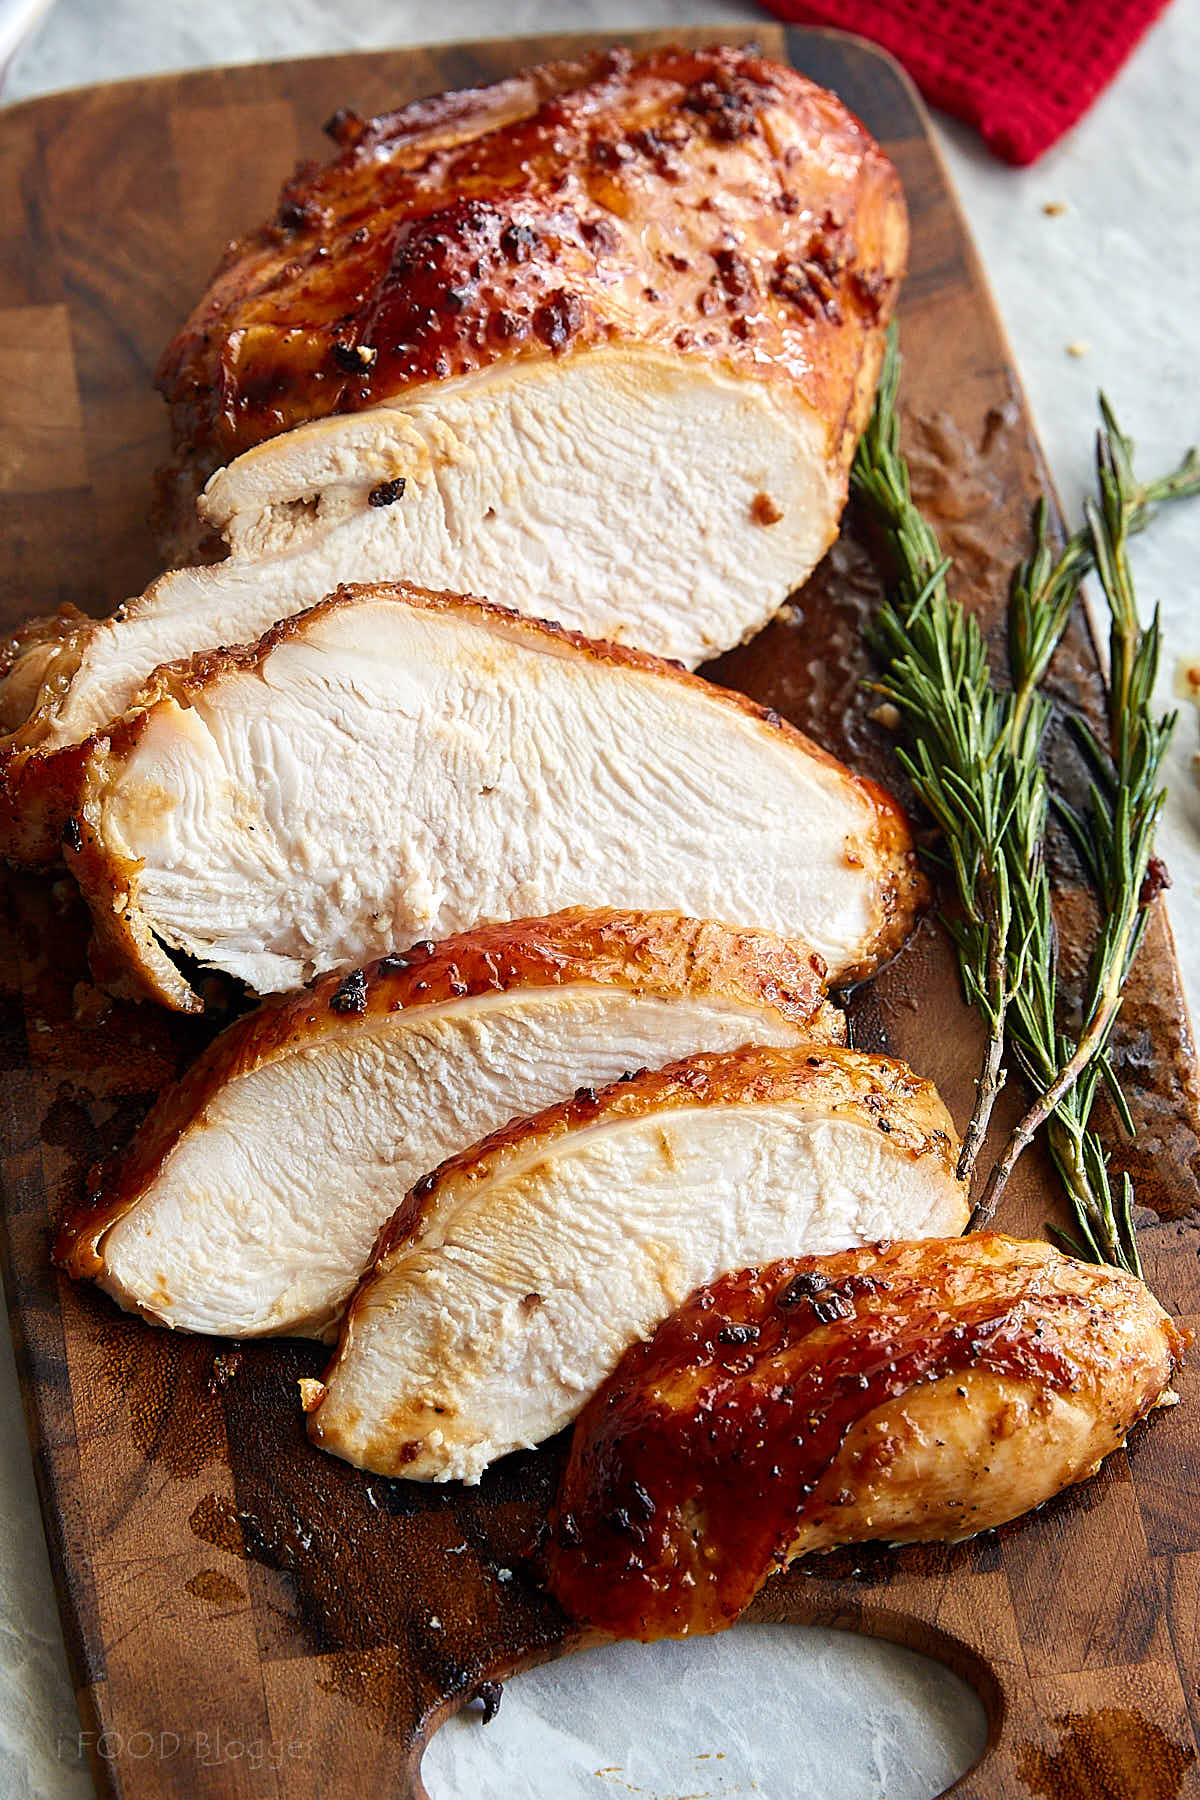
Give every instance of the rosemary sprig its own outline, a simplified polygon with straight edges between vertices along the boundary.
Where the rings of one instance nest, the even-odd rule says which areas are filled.
[[[1069,538],[1056,559],[1051,553],[1048,531],[1048,507],[1043,497],[1036,504],[1033,516],[1034,553],[1014,573],[1009,605],[1009,646],[1014,698],[1014,731],[1018,733],[1066,628],[1081,580],[1095,567],[1094,535],[1089,521]],[[1147,527],[1163,503],[1200,493],[1200,450],[1191,447],[1176,469],[1145,484],[1137,483],[1132,464],[1133,445],[1121,432],[1105,395],[1098,397],[1104,428],[1097,442],[1113,460],[1113,473],[1122,496],[1123,536],[1135,536]],[[1136,627],[1136,606],[1131,615]]]
[[[1154,829],[1163,802],[1157,779],[1173,720],[1154,721],[1150,708],[1158,655],[1158,621],[1141,631],[1126,552],[1127,537],[1145,527],[1160,502],[1200,491],[1200,458],[1193,449],[1173,473],[1142,486],[1133,476],[1132,449],[1103,398],[1098,454],[1100,503],[1056,558],[1050,552],[1045,505],[1035,511],[1033,553],[1014,573],[1008,611],[1012,691],[995,691],[978,627],[947,594],[945,558],[913,501],[895,413],[900,363],[892,335],[874,411],[851,472],[854,488],[882,523],[898,572],[897,597],[881,609],[874,637],[887,666],[877,688],[897,707],[910,744],[900,759],[941,830],[961,914],[949,920],[966,995],[987,1024],[988,1045],[958,1172],[969,1177],[1005,1076],[1002,1061],[1006,1033],[1037,1095],[990,1176],[971,1225],[989,1221],[1016,1160],[1043,1123],[1079,1229],[1075,1250],[1139,1270],[1128,1176],[1114,1202],[1103,1146],[1088,1126],[1097,1085],[1105,1081],[1129,1130],[1133,1125],[1105,1056],[1123,985],[1144,930]],[[1068,622],[1080,579],[1096,566],[1110,606],[1110,748],[1104,748],[1080,721],[1079,731],[1094,771],[1086,820],[1054,798],[1096,887],[1102,917],[1089,968],[1080,1034],[1076,1040],[1059,1031],[1053,913],[1044,850],[1049,795],[1039,758],[1051,709],[1040,687]]]
[[[873,643],[885,666],[876,690],[897,708],[909,744],[897,752],[916,792],[941,830],[941,859],[951,873],[960,911],[948,924],[955,941],[964,994],[986,1022],[988,1044],[972,1117],[964,1136],[957,1173],[968,1179],[985,1138],[992,1108],[1005,1080],[1002,1063],[1008,1008],[1025,974],[1024,930],[1014,910],[1006,834],[1018,818],[1040,861],[1046,804],[1044,782],[1036,756],[1000,758],[997,754],[1006,731],[1008,702],[992,688],[985,645],[976,620],[948,596],[947,564],[934,533],[912,500],[908,468],[900,447],[897,409],[900,358],[892,329],[873,410],[852,465],[851,484],[882,526],[897,578],[895,599],[882,604],[873,628]],[[1037,695],[1030,706],[1039,721],[1045,703]]]
[[[1140,624],[1127,552],[1128,535],[1149,517],[1148,495],[1169,499],[1200,491],[1200,468],[1194,451],[1169,478],[1140,488],[1133,475],[1131,442],[1121,434],[1110,407],[1101,399],[1104,427],[1097,442],[1098,503],[1086,501],[1087,557],[1099,575],[1110,613],[1109,746],[1102,746],[1082,719],[1072,721],[1094,771],[1086,819],[1060,799],[1055,802],[1094,885],[1101,915],[1083,999],[1081,1031],[1074,1042],[1057,1033],[1053,945],[1039,946],[1040,981],[1030,983],[1014,1004],[1009,1032],[1038,1096],[1012,1134],[987,1183],[971,1223],[988,1223],[1015,1163],[1038,1129],[1048,1122],[1051,1149],[1072,1203],[1086,1248],[1140,1272],[1131,1218],[1132,1194],[1127,1175],[1114,1204],[1103,1148],[1087,1127],[1098,1083],[1105,1079],[1129,1130],[1132,1123],[1106,1061],[1106,1048],[1120,1008],[1123,988],[1145,928],[1148,906],[1160,883],[1150,878],[1154,834],[1166,792],[1159,786],[1162,763],[1175,721],[1174,715],[1155,720],[1151,706],[1161,642],[1157,610],[1148,630]],[[1013,649],[1015,696],[1030,683],[1022,642]],[[1059,566],[1082,560],[1073,539]]]

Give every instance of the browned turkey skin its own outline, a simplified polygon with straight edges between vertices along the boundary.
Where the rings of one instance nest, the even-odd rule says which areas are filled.
[[[157,382],[170,405],[177,450],[211,468],[305,420],[372,407],[425,383],[468,375],[495,364],[622,342],[713,360],[794,383],[830,427],[830,451],[847,463],[869,396],[908,241],[903,197],[894,168],[842,102],[792,70],[736,47],[666,48],[637,59],[621,49],[536,68],[492,87],[438,96],[366,122],[344,114],[330,124],[342,153],[326,166],[303,165],[285,186],[274,220],[230,247],[210,287],[162,357]]]
[[[796,1556],[870,1538],[902,1542],[961,1538],[1009,1520],[1090,1474],[1163,1397],[1187,1339],[1139,1281],[1119,1271],[1080,1264],[1043,1244],[977,1236],[870,1246],[831,1256],[790,1259],[727,1276],[696,1292],[646,1343],[632,1347],[580,1416],[554,1517],[548,1555],[551,1587],[566,1611],[604,1632],[646,1640],[717,1630],[733,1622],[768,1576]]]

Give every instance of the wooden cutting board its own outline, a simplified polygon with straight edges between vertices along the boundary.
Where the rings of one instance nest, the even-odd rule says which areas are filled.
[[[294,1382],[323,1361],[313,1345],[226,1345],[154,1331],[50,1270],[50,1227],[96,1157],[123,1143],[160,1085],[198,1050],[206,1028],[135,1007],[98,1008],[86,982],[82,913],[64,883],[13,877],[1,919],[3,1253],[12,1326],[71,1667],[102,1793],[300,1800],[378,1792],[418,1794],[422,1743],[483,1681],[570,1648],[566,1624],[521,1563],[553,1485],[563,1445],[504,1461],[474,1491],[373,1480],[310,1449],[302,1433]],[[0,608],[0,626],[70,599],[100,613],[139,589],[159,567],[146,521],[153,470],[166,451],[165,413],[150,386],[156,354],[203,285],[226,238],[265,216],[295,159],[324,153],[319,124],[343,102],[366,113],[580,47],[558,38],[354,56],[173,76],[47,98],[0,114]],[[1096,1479],[1017,1524],[962,1546],[833,1555],[772,1583],[753,1610],[758,1619],[831,1623],[895,1639],[942,1658],[979,1687],[992,1719],[991,1745],[956,1795],[1165,1800],[1199,1791],[1200,1405],[1187,1372],[1183,1407],[1144,1426]],[[841,94],[886,144],[904,178],[913,220],[913,258],[902,307],[908,438],[919,495],[957,562],[957,587],[997,638],[1009,566],[1024,548],[1029,510],[1047,479],[1017,378],[918,101],[890,61],[851,38],[762,27],[758,40]],[[1151,1285],[1175,1313],[1200,1315],[1200,1137],[1189,1027],[1165,917],[1156,917],[1133,979],[1120,1051],[1140,1138],[1114,1150],[1149,1206],[1141,1242]],[[778,624],[721,664],[721,677],[771,704],[858,766],[895,780],[886,734],[867,717],[860,625],[880,593],[880,578],[851,521],[837,550]],[[979,1046],[943,936],[932,923],[853,1005],[855,1041],[910,1057],[965,1122]],[[1059,1206],[1045,1166],[1031,1156],[1012,1189],[1003,1224],[1036,1235]],[[1056,671],[1063,699],[1095,706],[1098,658],[1080,620]],[[1059,871],[1067,947],[1083,910],[1066,863]],[[229,1744],[265,1746],[264,1767]]]

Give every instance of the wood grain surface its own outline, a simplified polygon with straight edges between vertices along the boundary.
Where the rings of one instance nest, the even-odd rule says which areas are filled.
[[[376,1480],[319,1455],[304,1440],[294,1381],[322,1363],[315,1345],[223,1344],[159,1333],[51,1272],[51,1226],[97,1156],[122,1145],[157,1090],[203,1043],[206,1026],[102,1001],[87,984],[82,911],[64,882],[11,877],[0,923],[3,1253],[14,1337],[68,1649],[98,1787],[105,1794],[303,1800],[381,1792],[420,1795],[419,1758],[428,1734],[484,1681],[571,1648],[571,1634],[522,1561],[554,1482],[564,1445],[505,1460],[473,1491]],[[423,93],[492,78],[581,41],[523,40],[203,72],[47,98],[0,114],[0,626],[68,600],[102,613],[158,571],[148,520],[153,470],[166,451],[166,415],[150,386],[157,353],[202,287],[227,237],[264,217],[296,157],[323,155],[319,124],[342,103],[370,113]],[[980,1688],[993,1725],[985,1759],[952,1790],[960,1796],[1167,1800],[1199,1791],[1200,1421],[1193,1375],[1184,1371],[1182,1408],[1143,1427],[1097,1478],[1027,1519],[961,1546],[830,1555],[770,1584],[752,1610],[758,1619],[831,1623],[892,1638],[944,1659]],[[902,307],[908,441],[919,495],[957,561],[957,589],[979,612],[998,646],[1008,567],[1025,547],[1029,508],[1047,480],[1015,373],[918,104],[894,66],[854,39],[763,27],[758,40],[839,92],[886,144],[902,172],[914,221],[913,258]],[[1200,1142],[1190,1034],[1166,922],[1158,915],[1135,972],[1120,1054],[1139,1129],[1137,1144],[1113,1146],[1148,1204],[1141,1242],[1151,1285],[1174,1313],[1200,1316]],[[895,780],[886,734],[868,716],[860,626],[882,589],[879,573],[851,518],[842,542],[780,621],[718,670],[862,768]],[[927,922],[902,957],[853,1002],[855,1041],[899,1053],[937,1081],[961,1126],[969,1110],[979,1043],[942,934]],[[1026,1159],[1001,1223],[1037,1235],[1058,1206],[1045,1165]],[[1064,700],[1095,705],[1099,662],[1081,621],[1055,669]],[[1087,911],[1065,859],[1056,868],[1069,953]]]

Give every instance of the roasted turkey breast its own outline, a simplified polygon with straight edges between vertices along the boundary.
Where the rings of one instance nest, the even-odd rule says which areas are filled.
[[[612,1635],[646,1639],[712,1631],[732,1623],[767,1577],[796,1556],[870,1538],[906,1542],[962,1538],[1009,1520],[1090,1474],[1150,1409],[1169,1400],[1168,1385],[1186,1339],[1140,1281],[1114,1269],[1082,1264],[1043,1244],[978,1235],[950,1242],[884,1243],[732,1273],[699,1291],[646,1342],[633,1345],[578,1420],[547,1551],[552,1590],[569,1613]]]
[[[868,358],[903,264],[907,232],[900,182],[886,157],[841,101],[791,69],[742,48],[720,45],[702,49],[661,48],[637,58],[623,48],[533,68],[496,86],[433,97],[367,122],[344,114],[332,123],[341,151],[325,168],[304,165],[284,187],[274,219],[228,249],[210,287],[164,355],[158,372],[180,452],[221,463],[308,420],[376,408],[432,386],[594,349],[651,346],[697,362],[722,364],[759,382],[769,369],[796,390],[843,473]]]
[[[286,186],[275,219],[229,250],[212,286],[164,357],[159,381],[171,405],[179,465],[170,481],[177,527],[207,476],[203,520],[232,550],[223,564],[168,574],[99,624],[70,611],[16,635],[0,662],[5,789],[0,794],[0,851],[28,862],[54,860],[65,816],[48,775],[69,781],[80,741],[117,719],[161,662],[249,641],[349,581],[404,580],[487,595],[582,631],[694,664],[752,634],[805,578],[835,534],[854,443],[867,414],[907,238],[903,198],[892,166],[838,100],[790,70],[737,49],[607,54],[534,70],[496,87],[428,100],[373,122],[340,120],[341,153],[326,169],[304,168]]]
[[[75,1275],[91,1276],[122,1304],[164,1325],[227,1335],[329,1334],[370,1257],[377,1234],[418,1177],[516,1117],[533,1113],[585,1084],[606,1085],[626,1071],[662,1066],[694,1050],[843,1038],[844,1017],[823,1002],[822,966],[818,957],[773,937],[674,915],[580,911],[486,927],[437,945],[422,943],[342,979],[332,976],[285,1004],[266,1005],[223,1032],[177,1086],[163,1094],[126,1153],[91,1176],[88,1206],[60,1234],[57,1257]]]
[[[485,922],[584,904],[672,910],[776,931],[812,947],[839,981],[864,973],[902,942],[921,890],[907,825],[895,801],[754,704],[643,654],[590,642],[486,604],[399,586],[349,590],[272,632],[256,647],[161,671],[136,707],[87,755],[66,853],[95,916],[99,971],[181,1009],[200,1005],[170,953],[178,950],[263,992],[293,988],[330,969],[351,967],[418,936],[438,937]]]
[[[332,124],[341,152],[325,167],[303,166],[284,187],[274,219],[228,249],[211,285],[162,359],[158,382],[170,405],[183,486],[240,457],[208,486],[201,512],[240,549],[309,540],[347,506],[362,512],[369,490],[339,491],[344,445],[354,462],[378,449],[367,479],[405,484],[376,529],[391,536],[394,574],[432,586],[507,593],[512,602],[587,632],[695,662],[755,630],[815,563],[837,528],[854,442],[866,415],[908,238],[904,201],[895,169],[838,99],[790,69],[741,48],[607,52],[541,67],[493,87],[435,97],[369,122],[342,113]]]
[[[323,1383],[307,1390],[310,1435],[323,1448],[380,1473],[426,1480],[477,1479],[492,1459],[550,1436],[572,1419],[630,1344],[645,1336],[699,1284],[726,1270],[794,1250],[828,1251],[889,1233],[907,1236],[960,1231],[967,1221],[964,1193],[954,1174],[954,1129],[933,1088],[899,1063],[842,1048],[813,1045],[704,1054],[563,1103],[499,1132],[418,1183],[381,1237],[374,1262],[345,1313],[339,1346]]]

